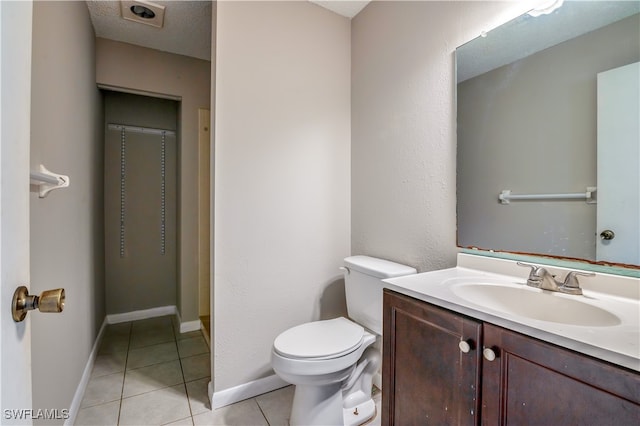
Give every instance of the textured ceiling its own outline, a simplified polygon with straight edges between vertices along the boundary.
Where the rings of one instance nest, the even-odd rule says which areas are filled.
[[[158,28],[123,19],[121,13],[121,2],[117,0],[86,0],[93,26],[97,37],[128,43],[158,50],[207,60],[211,60],[211,22],[212,4],[210,0],[173,0],[169,1],[151,0],[155,4],[165,6],[164,27]],[[333,0],[329,1],[319,0],[309,0],[314,3],[346,17],[352,18],[370,2],[364,1]]]
[[[92,23],[97,37],[114,40],[172,53],[208,60],[211,58],[211,23],[212,3],[208,1],[192,1],[180,0],[166,1],[154,0],[153,3],[165,6],[164,28],[158,28],[122,19],[120,8],[120,1],[115,0],[106,1],[86,0]]]

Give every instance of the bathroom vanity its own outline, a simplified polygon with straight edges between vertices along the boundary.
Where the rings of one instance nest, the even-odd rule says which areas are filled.
[[[492,30],[456,49],[457,160],[457,245],[471,253],[483,247],[488,256],[460,254],[455,268],[388,280],[384,296],[382,425],[464,424],[611,425],[640,424],[640,275],[638,269],[624,271],[625,276],[579,271],[566,277],[571,270],[552,266],[526,271],[511,260],[491,258],[497,252],[527,253],[572,259],[564,264],[577,265],[575,258],[606,264],[640,265],[638,214],[637,96],[638,56],[638,2],[556,2],[557,12],[534,10]],[[633,118],[624,121],[612,106],[626,105],[625,98],[632,107],[619,107]],[[628,71],[630,84],[615,76]],[[611,128],[625,137],[612,136],[603,130]],[[621,89],[610,90],[609,82],[614,81]],[[616,142],[630,140],[624,148]],[[619,124],[629,122],[628,130]]]
[[[640,418],[640,377],[637,373],[478,320],[385,289],[384,299],[383,400],[382,425],[432,424],[541,424],[552,425],[573,424],[615,425],[636,424]],[[488,355],[483,358],[483,347]]]
[[[458,267],[447,270],[388,280],[384,296],[382,425],[435,424],[474,424],[615,425],[638,424],[640,413],[639,306],[634,298],[604,295],[585,289],[585,296],[562,296],[569,304],[553,306],[547,312],[551,320],[534,319],[533,310],[523,308],[520,316],[518,306],[535,305],[540,302],[528,294],[544,295],[553,305],[557,294],[527,287],[524,279]],[[475,295],[473,303],[461,298],[457,289],[471,282],[486,286],[495,282],[499,291],[508,289],[507,283],[520,286],[521,298],[506,301],[504,312]],[[581,297],[591,306],[614,310],[615,322],[605,316],[592,320],[596,311],[577,311],[571,304],[584,302],[570,298]],[[499,266],[511,268],[515,262],[490,260]],[[622,303],[614,308],[606,304],[608,296]],[[640,280],[628,278],[627,285],[637,286]],[[463,261],[474,261],[473,256],[461,255]]]

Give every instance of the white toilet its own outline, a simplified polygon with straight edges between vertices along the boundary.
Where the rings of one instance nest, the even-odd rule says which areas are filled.
[[[379,349],[371,346],[382,333],[382,279],[417,273],[414,268],[385,260],[364,256],[353,256],[345,259],[345,289],[348,314],[351,320],[342,317],[334,319],[307,323],[286,330],[275,339],[272,352],[272,366],[277,375],[287,382],[296,385],[290,420],[291,426],[312,425],[360,425],[375,416],[376,410],[371,395],[372,381],[380,366],[381,357]]]

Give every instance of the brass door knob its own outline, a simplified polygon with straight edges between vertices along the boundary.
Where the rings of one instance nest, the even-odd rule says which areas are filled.
[[[64,309],[65,297],[65,290],[61,288],[52,290],[43,291],[39,296],[29,295],[28,290],[25,286],[20,286],[15,290],[12,302],[12,316],[15,322],[19,322],[23,321],[30,310],[38,309],[42,312],[56,313],[60,312]]]

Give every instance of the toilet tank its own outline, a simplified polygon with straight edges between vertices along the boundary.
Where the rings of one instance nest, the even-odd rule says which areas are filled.
[[[418,273],[415,268],[390,261],[362,255],[345,257],[345,290],[348,315],[354,321],[379,335],[382,335],[382,323],[383,279],[409,275]]]

